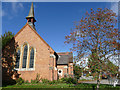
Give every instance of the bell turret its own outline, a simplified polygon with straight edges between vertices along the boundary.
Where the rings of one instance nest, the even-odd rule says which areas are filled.
[[[36,21],[34,17],[34,9],[33,2],[32,2],[30,10],[28,16],[26,17],[27,21],[27,22],[32,28],[36,30],[35,27],[34,21],[35,23]]]

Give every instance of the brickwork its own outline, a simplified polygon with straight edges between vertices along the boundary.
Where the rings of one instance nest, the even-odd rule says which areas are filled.
[[[69,75],[73,75],[73,63],[69,63],[69,72],[68,70]]]
[[[57,75],[59,75],[59,79],[64,77],[65,74],[68,74],[68,66],[66,65],[57,65],[58,72],[59,74]],[[59,71],[60,69],[61,73],[59,73]]]
[[[15,79],[19,77],[21,77],[25,80],[28,80],[30,83],[30,81],[35,79],[38,73],[39,75],[40,73],[40,78],[42,78],[47,79],[52,81],[53,80],[57,80],[58,78],[58,70],[62,70],[62,74],[61,74],[60,78],[64,77],[65,74],[72,74],[70,73],[73,69],[73,66],[71,64],[67,65],[56,65],[57,62],[56,62],[58,58],[55,58],[58,56],[54,50],[43,40],[35,30],[34,22],[36,22],[35,18],[34,17],[34,11],[33,2],[30,9],[30,12],[28,16],[26,17],[27,21],[26,25],[19,31],[3,50],[3,54],[2,59],[4,62],[2,66],[3,68],[3,75],[5,79],[9,79],[6,77],[11,76],[8,78],[12,78]],[[14,68],[16,70],[14,75],[13,70],[13,65],[15,65],[16,57],[15,55],[18,50],[20,51],[20,57],[19,64],[19,68]],[[34,59],[33,68],[29,68],[30,62],[30,55],[31,49],[34,50]],[[24,48],[27,47],[26,54],[27,52],[27,54],[23,60],[24,52]],[[24,66],[24,63],[26,63],[26,66]],[[63,55],[68,54],[68,52]],[[8,74],[4,72],[9,72]],[[14,60],[14,64],[13,62]],[[6,63],[7,61],[7,65]],[[69,65],[69,69],[68,67]],[[6,68],[7,66],[7,70]]]
[[[59,79],[65,77],[65,75],[67,75],[72,76],[73,74],[73,63],[69,63],[68,65],[57,65],[58,72],[59,78]],[[59,69],[60,70],[62,71],[60,75],[59,73]]]
[[[54,58],[52,61],[50,58],[50,52],[54,52],[41,38],[37,35],[36,34],[31,28],[29,25],[26,25],[23,29],[19,34],[15,36],[15,42],[17,42],[19,47],[25,47],[23,46],[25,42],[28,43],[28,47],[33,47],[35,50],[36,48],[35,59],[35,64],[34,64],[35,66],[33,70],[29,70],[29,68],[28,64],[29,66],[28,62],[29,64],[29,57],[27,60],[27,67],[28,69],[24,70],[22,70],[22,60],[23,54],[22,54],[21,59],[20,65],[20,69],[18,70],[21,75],[20,76],[24,79],[30,81],[31,79],[35,79],[38,72],[39,75],[40,73],[41,78],[45,78],[49,80],[54,80],[52,79],[53,73],[52,75],[53,70],[50,69],[50,66],[53,66],[54,68],[53,62],[54,64]],[[30,51],[29,53],[28,51],[28,57],[29,55]],[[23,49],[22,52],[20,52],[23,53]],[[29,48],[28,49],[29,52]]]
[[[65,74],[72,74],[73,76],[73,73],[71,73],[73,70],[73,64],[71,63],[67,65],[56,65],[56,56],[54,54],[55,51],[42,39],[32,27],[27,24],[15,35],[14,40],[11,41],[7,47],[6,45],[7,49],[8,50],[4,50],[5,53],[8,52],[12,53],[10,55],[13,59],[15,62],[15,55],[14,57],[15,52],[15,48],[17,43],[17,47],[16,51],[17,50],[19,49],[21,53],[20,55],[19,68],[16,69],[18,74],[19,74],[19,77],[21,77],[25,80],[28,80],[30,83],[30,81],[35,79],[37,74],[40,74],[40,78],[44,78],[52,81],[53,80],[57,80],[58,78],[58,71],[61,70],[63,74],[59,75],[59,79],[60,78],[64,77]],[[26,68],[23,69],[22,67],[23,61],[23,54],[25,45],[27,45],[28,48],[27,57],[28,55],[27,59]],[[33,48],[35,53],[34,54],[34,66],[31,70],[31,68],[29,68],[30,58],[30,54],[31,48]],[[15,75],[13,76],[14,80],[16,78]]]

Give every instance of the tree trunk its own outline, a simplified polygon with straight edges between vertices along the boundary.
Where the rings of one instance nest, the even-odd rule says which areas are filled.
[[[101,72],[100,72],[97,79],[97,90],[99,90],[100,80],[100,78]]]
[[[99,88],[100,80],[98,78],[97,83],[97,90],[99,90]]]

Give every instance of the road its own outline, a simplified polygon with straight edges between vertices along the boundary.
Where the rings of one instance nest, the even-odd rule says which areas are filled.
[[[111,83],[107,80],[100,80],[100,84],[109,84]],[[93,81],[84,81],[81,83],[87,83],[96,84],[97,82],[97,80]],[[119,84],[120,86],[120,83]]]

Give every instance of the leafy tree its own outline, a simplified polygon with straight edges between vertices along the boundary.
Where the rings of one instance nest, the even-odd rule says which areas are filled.
[[[14,37],[14,33],[13,33],[9,31],[7,32],[5,32],[2,36],[1,34],[0,41],[0,47],[1,45],[0,49],[1,53],[0,51],[1,54],[2,50],[9,41]]]
[[[88,64],[89,70],[90,70],[92,74],[98,72],[100,72],[100,69],[102,69],[103,63],[100,63],[103,61],[99,61],[97,58],[96,61],[93,57],[92,59],[92,55],[88,60]]]
[[[14,37],[14,33],[13,33],[9,31],[7,33],[6,31],[4,35],[1,35],[2,41],[2,47],[3,49],[5,45]]]
[[[14,53],[16,49],[17,45],[17,43],[15,41],[14,37],[14,33],[13,33],[9,31],[7,33],[6,31],[4,35],[1,35],[2,41],[2,55],[1,53],[2,57],[1,59],[2,61],[2,79],[3,83],[2,81],[3,85],[6,84],[14,84],[15,82],[12,78],[14,74],[19,75],[16,73],[18,72],[14,70],[15,63],[15,59],[14,61],[13,56],[15,53]]]
[[[75,64],[74,63],[73,68],[74,74],[77,79],[79,79],[79,77],[81,77],[83,69],[81,68],[79,67],[81,66],[79,66]]]
[[[99,72],[104,73],[104,71],[107,75],[111,76],[115,76],[118,72],[118,66],[114,64],[113,63],[113,62],[109,60],[105,60],[107,61],[105,62],[101,60],[100,61],[97,59],[95,59],[97,60],[93,59],[92,54],[88,60],[88,65],[89,69],[94,76],[94,73]]]
[[[109,59],[105,64],[104,68],[103,66],[105,72],[106,70],[107,69],[109,75],[114,75],[114,77],[116,73],[117,75],[118,71],[118,65],[117,67],[114,63],[113,65],[113,61],[112,63]],[[106,67],[107,67],[108,68],[106,68]]]
[[[86,17],[81,19],[80,21],[76,22],[75,23],[75,28],[71,31],[70,35],[68,35],[65,37],[66,39],[65,43],[71,44],[72,42],[73,46],[71,49],[72,50],[77,52],[77,56],[79,59],[83,57],[86,57],[92,54],[92,59],[96,61],[98,60],[99,61],[97,62],[102,64],[101,60],[105,62],[107,60],[112,56],[118,54],[117,52],[118,50],[118,43],[120,39],[118,39],[118,29],[116,25],[117,25],[117,15],[113,11],[106,8],[104,9],[98,8],[95,12],[91,7],[91,11],[90,13],[86,12]],[[99,88],[100,80],[99,81],[100,69],[102,68],[98,67],[100,68],[96,68],[98,72],[96,72],[98,77],[97,78],[97,88]]]

